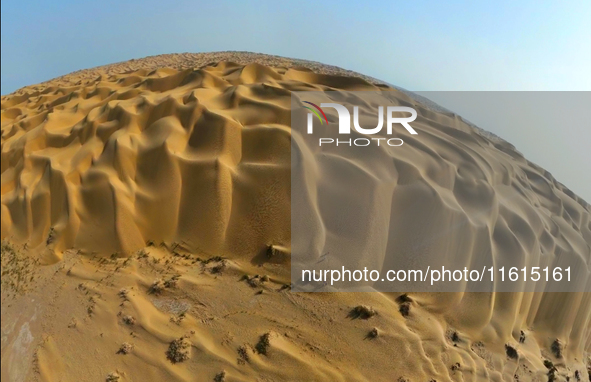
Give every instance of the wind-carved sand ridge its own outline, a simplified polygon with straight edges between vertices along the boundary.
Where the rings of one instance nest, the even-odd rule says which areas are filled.
[[[591,293],[476,293],[418,294],[354,293],[290,294],[290,104],[292,91],[391,89],[370,78],[316,63],[245,53],[156,56],[78,72],[2,97],[2,380],[80,381],[87,380],[136,381],[161,380],[213,381],[298,380],[331,381],[589,380],[591,341]],[[449,221],[447,206],[455,202],[487,238],[476,240],[465,251],[479,251],[478,243],[511,243],[506,253],[520,249],[520,256],[573,254],[590,263],[591,226],[589,205],[540,168],[524,159],[510,144],[471,127],[455,115],[427,109],[436,125],[428,147],[415,142],[412,163],[396,160],[397,182],[392,203],[404,203],[414,183],[428,209],[436,211],[440,225]],[[421,103],[400,91],[400,100],[423,108]],[[410,216],[396,218],[402,231]],[[437,167],[436,156],[445,158],[446,168]],[[482,154],[477,161],[466,152]]]

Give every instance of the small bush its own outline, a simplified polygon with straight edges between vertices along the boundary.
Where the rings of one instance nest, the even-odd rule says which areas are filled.
[[[403,317],[405,317],[409,316],[410,312],[410,308],[411,306],[410,302],[406,302],[399,305],[399,311]]]
[[[125,300],[127,300],[129,292],[126,288],[122,288],[118,293],[119,297],[120,297]]]
[[[190,351],[191,345],[186,337],[181,337],[174,340],[170,343],[169,348],[166,353],[167,358],[174,364],[175,363],[181,362],[185,361],[190,358]]]
[[[558,358],[562,358],[562,346],[561,342],[557,339],[555,339],[552,344],[551,346],[551,350],[555,357]]]
[[[349,316],[353,318],[368,319],[376,315],[377,315],[377,311],[376,311],[371,307],[363,305],[359,305],[354,308],[350,311]]]
[[[56,235],[56,233],[54,227],[50,227],[46,241],[46,245],[50,245],[51,244],[55,241]]]
[[[136,319],[132,316],[130,315],[126,315],[125,317],[124,315],[122,319],[125,324],[130,325],[130,326],[135,324],[136,323]]]
[[[149,289],[149,293],[154,294],[159,294],[163,292],[165,288],[165,284],[162,279],[158,279],[154,280]]]
[[[516,349],[510,345],[506,344],[505,347],[507,357],[511,359],[517,360],[518,358],[518,353]]]
[[[217,374],[214,378],[214,382],[225,382],[226,378],[226,372],[222,370],[221,372]]]
[[[134,345],[127,342],[124,342],[121,346],[117,352],[117,354],[130,354],[134,347]]]
[[[241,345],[237,350],[239,357],[239,364],[243,364],[250,361],[250,352],[252,352],[252,349],[250,345]]]
[[[180,277],[180,275],[174,275],[169,279],[164,282],[164,287],[169,288],[174,288],[178,285],[178,281]]]
[[[370,330],[367,336],[368,338],[373,339],[378,337],[379,335],[379,331],[378,329],[374,327],[372,330]]]
[[[265,333],[260,337],[259,341],[256,346],[256,349],[258,353],[265,355],[267,355],[268,350],[270,346],[270,341],[271,333]]]

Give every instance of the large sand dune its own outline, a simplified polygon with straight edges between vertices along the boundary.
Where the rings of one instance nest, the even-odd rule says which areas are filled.
[[[81,71],[2,96],[2,378],[9,380],[87,381],[111,379],[125,381],[167,380],[208,381],[342,381],[588,380],[591,345],[591,293],[496,293],[400,294],[358,293],[290,294],[290,106],[292,90],[393,90],[399,99],[428,111],[429,146],[415,144],[412,162],[396,161],[396,187],[390,194],[393,209],[401,210],[413,194],[425,199],[420,208],[390,219],[390,225],[404,233],[411,217],[436,218],[432,227],[450,224],[459,214],[472,222],[464,233],[471,238],[452,251],[466,253],[493,250],[522,257],[573,256],[590,268],[591,207],[501,139],[476,129],[462,120],[369,77],[316,63],[248,53],[218,53],[157,56]],[[349,313],[363,303],[378,312],[365,320]],[[400,314],[400,304],[410,304],[410,313]],[[449,249],[453,237],[439,244]]]

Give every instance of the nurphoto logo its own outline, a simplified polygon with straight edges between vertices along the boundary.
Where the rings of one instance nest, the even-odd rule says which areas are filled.
[[[411,134],[416,135],[417,133],[410,124],[417,118],[417,113],[415,109],[409,107],[399,106],[386,106],[386,114],[384,111],[384,106],[379,106],[377,111],[378,117],[377,127],[365,128],[361,126],[359,120],[359,106],[353,106],[353,126],[358,133],[366,135],[375,135],[382,131],[384,124],[384,113],[386,115],[386,131],[387,135],[392,135],[394,124],[400,124]],[[319,121],[321,125],[329,124],[328,118],[322,108],[330,107],[336,109],[338,116],[338,134],[351,134],[351,115],[348,109],[343,105],[336,103],[321,103],[320,106],[308,101],[302,101],[305,103],[304,108],[308,110],[307,119],[307,134],[313,134],[314,116]],[[399,138],[382,138],[363,138],[349,139],[319,138],[319,146],[330,144],[342,145],[369,146],[374,141],[380,146],[380,141],[385,141],[390,146],[401,146],[404,142]],[[400,116],[405,113],[410,113],[410,116]]]

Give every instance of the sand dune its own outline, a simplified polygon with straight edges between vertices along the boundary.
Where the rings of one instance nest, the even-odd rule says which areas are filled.
[[[344,293],[298,294],[289,292],[291,234],[290,107],[292,90],[390,90],[375,79],[317,63],[243,53],[156,56],[73,73],[2,97],[2,378],[12,381],[161,380],[206,381],[366,381],[589,380],[591,341],[591,293],[483,293],[411,294],[404,298],[410,313],[402,315],[400,293]],[[436,244],[454,253],[492,250],[532,260],[543,254],[579,257],[588,270],[590,262],[591,207],[502,140],[474,128],[455,115],[432,109],[402,92],[392,89],[398,99],[424,108],[422,125],[430,144],[412,143],[412,161],[395,158],[396,179],[389,195],[393,210],[405,210],[409,199],[420,193],[425,201],[420,209],[389,217],[391,229],[404,233],[412,215],[432,219],[434,231],[460,217],[470,220],[463,242],[452,237]],[[368,305],[378,313],[368,318],[350,314],[358,305]]]

